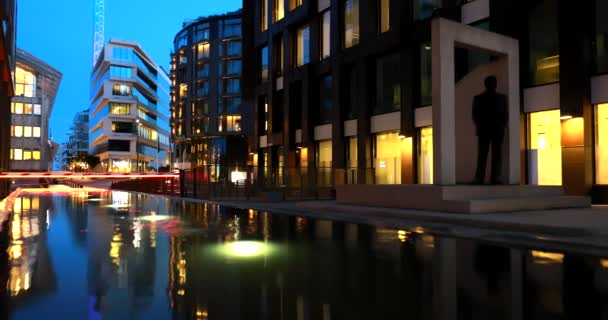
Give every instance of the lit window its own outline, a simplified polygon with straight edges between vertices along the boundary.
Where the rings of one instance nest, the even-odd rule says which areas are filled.
[[[389,31],[390,27],[390,0],[379,0],[379,24],[380,22],[379,29],[380,33],[383,33]]]
[[[30,150],[23,150],[23,160],[32,160],[32,151]]]
[[[344,8],[344,33],[343,37],[344,41],[344,47],[349,48],[359,43],[359,0],[346,0]]]
[[[33,160],[40,160],[40,157],[41,155],[39,150],[33,150],[32,152],[32,156]]]
[[[37,96],[36,95],[36,76],[31,72],[25,70],[20,67],[17,67],[15,73],[15,96],[33,97]]]
[[[530,145],[529,168],[530,184],[537,185],[562,185],[562,158],[560,110],[545,111],[532,113],[529,114],[529,147]]]
[[[33,137],[39,138],[40,136],[41,138],[41,131],[40,127],[33,127]]]
[[[230,115],[226,117],[226,131],[238,132],[241,131],[241,116],[239,115]]]
[[[112,103],[110,104],[111,114],[120,115],[129,115],[130,113],[130,106],[129,104],[119,103]]]
[[[14,149],[13,152],[13,159],[16,160],[23,160],[23,149]]]
[[[31,114],[33,113],[33,109],[32,104],[24,104],[24,114]]]
[[[14,129],[14,136],[17,137],[23,137],[23,126],[15,126]]]
[[[297,32],[297,56],[296,58],[297,66],[301,66],[310,63],[310,28],[307,26],[300,28]]]
[[[321,32],[322,36],[321,45],[321,59],[329,58],[330,54],[330,44],[331,32],[330,34],[331,26],[331,15],[329,10],[323,13],[321,25]]]
[[[34,104],[34,114],[39,115],[41,114],[41,105],[39,104]]]
[[[261,0],[260,3],[261,21],[261,29],[262,31],[266,31],[268,28],[268,4],[267,0]]]
[[[290,8],[289,6],[290,11],[295,9],[301,6],[302,6],[302,0],[289,0],[290,4]]]
[[[284,18],[284,4],[285,0],[275,0],[274,3],[274,20],[275,22],[280,20]]]
[[[23,136],[26,137],[32,137],[32,127],[30,126],[24,126],[23,129]]]
[[[597,106],[596,113],[596,137],[595,141],[596,167],[596,184],[608,185],[608,104],[602,104]]]
[[[202,59],[208,59],[210,56],[210,44],[207,42],[203,43],[202,43],[197,46],[197,57],[199,60]]]
[[[419,162],[419,184],[433,184],[433,130],[430,126],[426,128],[422,128],[420,132],[420,147]]]
[[[12,108],[13,109],[12,112],[14,114],[23,114],[24,112],[24,108],[23,103],[13,103]]]
[[[121,84],[116,84],[114,85],[113,86],[113,95],[120,96],[131,96],[131,92],[132,90],[130,86]]]
[[[187,98],[188,92],[188,85],[184,83],[181,83],[179,89],[179,94],[180,98]]]

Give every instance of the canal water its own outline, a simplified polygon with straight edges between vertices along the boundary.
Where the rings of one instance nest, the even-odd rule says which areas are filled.
[[[3,226],[0,238],[0,319],[292,319],[296,320],[373,319],[606,319],[608,315],[608,260],[595,256],[492,244],[481,241],[446,237],[419,226],[397,229],[381,226],[225,208],[210,204],[188,202],[132,193],[79,191],[57,193],[25,192],[15,199],[11,216]]]

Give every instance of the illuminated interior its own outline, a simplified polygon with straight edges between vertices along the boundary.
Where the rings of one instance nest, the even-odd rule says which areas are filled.
[[[318,144],[317,167],[320,168],[331,168],[332,162],[332,143],[331,139],[326,141],[320,141]]]
[[[376,135],[374,167],[375,168],[376,182],[378,184],[401,184],[401,147],[402,139],[399,138],[398,132],[392,132]]]
[[[537,181],[538,185],[562,185],[562,159],[561,136],[561,129],[560,110],[541,111],[529,114],[529,129],[530,149],[537,152],[535,160],[533,157],[528,161],[537,161],[536,166],[531,163],[530,168],[537,168],[538,172]]]
[[[426,128],[422,128],[420,134],[420,143],[419,166],[419,184],[433,184],[433,130],[431,126]]]
[[[596,184],[608,185],[608,104],[601,104],[596,107],[596,135],[595,143],[596,165]]]

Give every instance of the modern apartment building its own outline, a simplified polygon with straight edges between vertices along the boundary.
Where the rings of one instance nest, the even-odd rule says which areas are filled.
[[[152,171],[168,165],[169,135],[169,78],[165,71],[155,63],[137,43],[120,40],[110,40],[106,45],[91,74],[89,121],[89,153],[100,158],[102,169],[109,172],[141,172]]]
[[[171,69],[172,92],[171,121],[173,141],[176,149],[175,156],[176,167],[191,172],[196,169],[200,181],[212,182],[228,178],[229,172],[226,168],[246,165],[248,151],[246,138],[243,133],[242,92],[241,88],[242,68],[242,31],[241,10],[222,15],[205,17],[185,22],[183,28],[175,37]]]
[[[562,185],[568,194],[592,194],[595,201],[608,201],[608,15],[608,2],[601,0],[568,1],[564,0],[513,1],[491,0],[258,0],[244,2],[243,14],[244,46],[244,104],[253,106],[255,127],[250,137],[252,155],[250,161],[258,170],[258,180],[270,186],[293,186],[305,182],[319,187],[350,183],[402,184],[433,183],[432,60],[435,55],[431,43],[431,22],[434,17],[441,17],[517,39],[519,43],[521,98],[521,142],[522,182],[527,184]],[[457,86],[495,60],[494,54],[459,48],[455,52]],[[471,105],[467,101],[459,112],[470,113]]]
[[[57,149],[49,135],[49,121],[53,108],[62,77],[61,73],[46,63],[27,52],[21,49],[17,49],[17,54],[15,76],[15,95],[12,100],[11,107],[11,121],[10,132],[11,138],[10,161],[10,170],[15,171],[47,171],[52,169],[55,156]]]
[[[15,0],[5,0],[0,5],[0,108],[3,110],[9,110],[11,99],[14,95],[14,74],[16,59],[16,29],[17,7]],[[0,117],[0,170],[5,171],[9,170],[10,160],[10,116]],[[9,186],[8,182],[0,182],[0,196],[5,195],[9,191]]]

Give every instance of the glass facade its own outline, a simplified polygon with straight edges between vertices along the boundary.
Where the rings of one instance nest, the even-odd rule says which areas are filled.
[[[344,23],[343,44],[344,48],[349,48],[359,43],[360,32],[359,19],[359,0],[345,0],[344,7]]]
[[[596,111],[595,116],[596,120],[595,129],[595,151],[596,179],[595,184],[608,185],[608,104],[601,104],[596,106]]]
[[[401,86],[400,77],[401,75],[399,54],[394,54],[389,56],[383,57],[377,60],[376,67],[376,104],[373,113],[375,114],[379,114],[397,111],[401,110]]]
[[[558,82],[560,78],[560,69],[558,33],[558,0],[544,0],[530,10],[529,15],[529,60],[529,69],[530,85],[539,85]]]
[[[562,185],[562,164],[561,129],[560,110],[551,110],[532,113],[529,114],[529,181],[530,184],[539,185]]]

